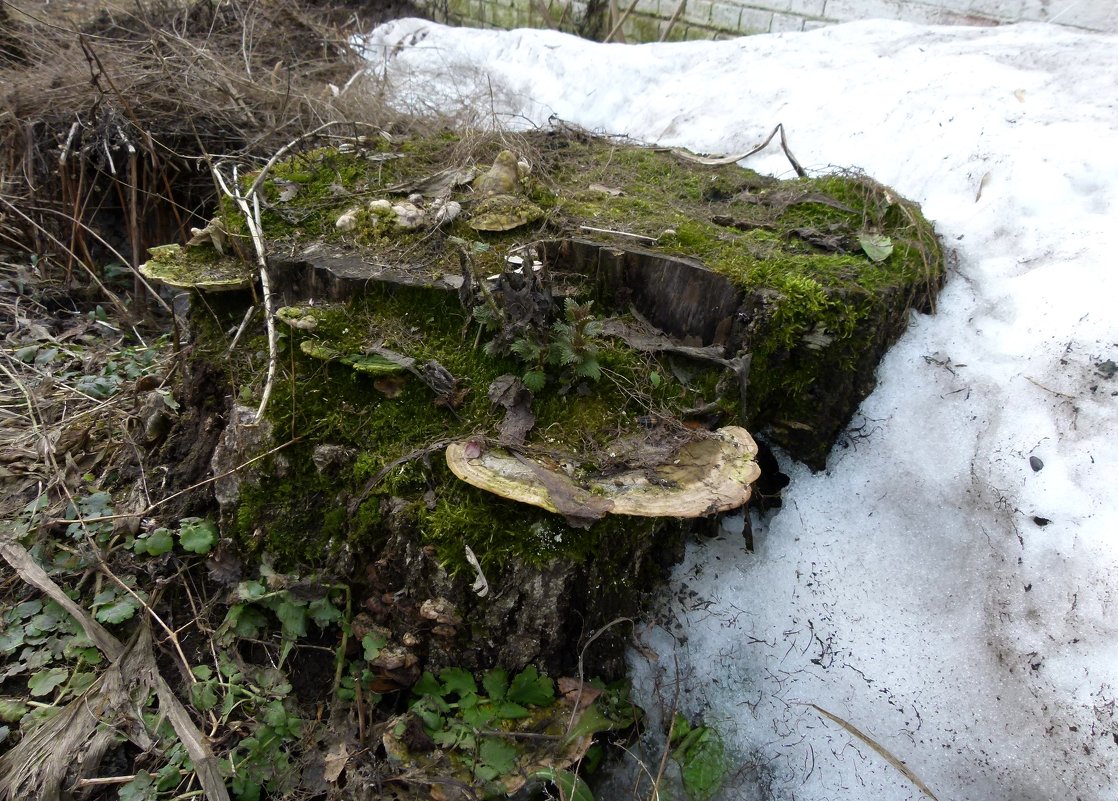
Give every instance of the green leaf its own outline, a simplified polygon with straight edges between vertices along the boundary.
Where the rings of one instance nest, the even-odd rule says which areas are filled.
[[[254,580],[251,580],[238,583],[236,592],[238,599],[246,601],[255,601],[262,597],[267,593],[267,589],[263,582]]]
[[[375,660],[387,643],[386,639],[381,633],[370,632],[363,637],[361,641],[363,649],[363,657],[366,662],[371,662]]]
[[[219,700],[214,682],[208,681],[194,684],[190,688],[190,699],[193,706],[198,710],[202,712],[206,712],[216,707]]]
[[[12,621],[19,620],[24,620],[41,612],[43,608],[43,602],[38,599],[33,599],[21,603],[12,608],[6,616],[7,619]]]
[[[505,720],[522,719],[530,716],[529,710],[519,704],[509,701],[503,701],[496,706],[496,716]]]
[[[415,684],[412,689],[413,694],[420,696],[439,696],[443,695],[443,690],[438,681],[430,671],[425,671]]]
[[[864,252],[871,261],[878,263],[885,261],[892,254],[894,247],[893,242],[888,236],[877,234],[862,233],[857,236],[859,244]]]
[[[276,700],[269,703],[265,709],[263,719],[266,725],[279,729],[283,728],[287,725],[288,714],[281,700]]]
[[[26,714],[30,711],[30,707],[17,698],[0,698],[0,721],[7,723],[13,723],[18,721]]]
[[[158,556],[170,552],[174,546],[170,530],[161,527],[156,529],[145,537],[137,538],[133,544],[133,550],[138,554],[147,554],[153,556]]]
[[[726,773],[726,762],[723,742],[716,731],[708,727],[703,726],[692,729],[671,755],[679,763],[682,781],[685,792],[692,801],[707,801],[715,795],[723,783]]]
[[[507,696],[508,700],[523,704],[529,704],[537,706],[548,706],[554,701],[554,684],[550,678],[540,675],[534,665],[530,666],[513,678]]]
[[[515,770],[517,752],[515,747],[510,743],[500,739],[487,737],[481,741],[479,749],[479,762],[490,767],[498,775],[505,775],[510,774]],[[490,779],[496,777],[491,775]]]
[[[532,773],[531,778],[539,779],[550,782],[559,790],[560,801],[594,801],[593,795],[588,785],[574,773],[566,770],[551,768],[545,768]]]
[[[580,737],[604,731],[616,730],[624,728],[634,723],[632,715],[628,715],[623,719],[616,719],[605,714],[598,703],[594,703],[581,714],[563,742],[570,742]]]
[[[257,777],[241,773],[233,777],[231,784],[231,789],[235,798],[239,801],[259,801],[261,796],[262,788],[260,781]]]
[[[13,353],[16,359],[24,363],[32,363],[35,359],[36,355],[39,350],[39,345],[35,344],[19,348]]]
[[[412,712],[420,719],[428,731],[433,732],[441,730],[444,723],[442,715],[436,710],[424,705],[417,705],[412,708]],[[430,699],[434,696],[428,696]]]
[[[684,739],[692,732],[692,727],[685,717],[680,713],[676,713],[671,728],[671,734],[670,745],[674,748],[679,747]]]
[[[183,518],[180,522],[180,529],[179,533],[180,543],[186,551],[198,554],[206,554],[211,550],[216,540],[217,530],[212,522],[198,518]]]
[[[151,774],[146,771],[138,771],[128,783],[121,786],[118,790],[118,801],[155,801],[158,789]]]
[[[14,627],[0,634],[0,654],[11,654],[24,644],[25,640],[24,632],[22,628]]]
[[[330,625],[338,622],[343,617],[341,612],[327,597],[311,601],[307,608],[308,613],[312,619],[320,629],[325,629]]]
[[[519,339],[510,344],[510,351],[523,361],[531,363],[536,361],[541,354],[541,349],[539,345],[527,339]]]
[[[257,637],[262,629],[267,625],[267,619],[262,611],[246,604],[236,604],[229,609],[223,626],[227,626],[239,637],[252,639]]]
[[[496,668],[489,671],[483,676],[482,683],[487,694],[490,699],[496,701],[503,699],[507,692],[509,682],[507,672],[501,668]]]
[[[469,672],[459,668],[447,668],[440,672],[440,678],[447,694],[455,693],[462,697],[472,694],[476,696],[477,686],[473,677]]]
[[[601,368],[599,363],[595,357],[588,357],[577,366],[576,373],[580,376],[596,382],[601,378]]]
[[[130,596],[123,596],[98,608],[94,617],[100,622],[108,624],[118,624],[132,618],[139,606],[138,602]]]
[[[51,668],[53,669],[39,671],[30,677],[27,684],[31,697],[41,697],[49,694],[65,682],[69,675],[69,671],[64,668]]]
[[[544,372],[537,370],[533,370],[525,373],[522,377],[522,382],[526,388],[535,393],[542,391],[545,387],[547,382],[547,377]]]
[[[658,372],[653,371],[649,375],[649,379],[651,384],[653,388],[658,388],[661,384],[662,379]]]
[[[306,624],[307,612],[305,604],[294,600],[289,597],[277,603],[274,610],[281,623],[281,627],[283,636],[290,639],[295,639],[306,636],[307,632]]]
[[[263,668],[256,674],[256,684],[263,692],[272,697],[285,697],[292,691],[292,686],[287,676],[283,671],[276,668]]]
[[[97,677],[96,673],[79,671],[74,673],[69,683],[68,694],[75,696],[82,694],[91,686]]]
[[[471,728],[460,724],[450,724],[446,730],[432,732],[431,737],[436,744],[445,749],[458,748],[462,750],[471,752],[476,749],[476,740]]]
[[[488,728],[496,721],[495,707],[491,704],[487,703],[485,704],[473,704],[464,709],[460,709],[460,714],[463,721],[469,726],[477,728]],[[476,696],[469,696],[476,699]]]
[[[65,613],[60,609],[54,609],[48,608],[36,615],[25,624],[25,631],[28,636],[36,636],[54,631],[58,629]],[[112,598],[112,591],[108,591],[108,597]],[[98,598],[102,597],[104,593],[98,595]]]

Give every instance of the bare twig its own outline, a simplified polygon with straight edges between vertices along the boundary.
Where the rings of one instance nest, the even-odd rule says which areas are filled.
[[[657,238],[639,234],[612,229],[607,229],[584,225],[579,225],[580,230],[585,230],[600,233],[604,233],[637,239],[651,243],[655,243],[659,240]]]

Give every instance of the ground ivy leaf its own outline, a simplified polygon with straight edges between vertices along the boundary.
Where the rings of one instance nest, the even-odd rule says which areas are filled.
[[[48,609],[34,616],[31,620],[26,623],[25,630],[28,636],[35,636],[53,631],[57,629],[61,620],[61,616],[52,610]],[[106,591],[99,594],[98,598],[104,597],[106,601],[113,596],[111,591]]]
[[[259,599],[266,594],[267,590],[263,582],[252,580],[240,582],[237,587],[237,595],[241,600],[252,601]]]
[[[217,704],[219,699],[214,686],[212,682],[201,682],[195,684],[190,687],[190,697],[192,705],[200,711],[205,712],[214,708]]]
[[[430,671],[425,671],[413,687],[413,694],[420,696],[441,696],[443,693],[442,688],[438,681]]]
[[[497,717],[508,720],[527,718],[530,714],[529,710],[519,704],[509,701],[503,701],[497,705],[496,710]]]
[[[19,628],[14,628],[10,630],[0,634],[0,654],[8,654],[13,652],[24,644],[25,639],[23,630]]]
[[[10,612],[9,619],[14,620],[22,620],[35,615],[42,611],[43,607],[42,601],[38,599],[34,599],[17,604]]]
[[[481,741],[479,751],[479,761],[495,770],[498,775],[506,775],[511,773],[515,770],[517,752],[515,747],[510,743],[494,738],[486,738]]]
[[[76,672],[70,682],[69,693],[75,696],[82,694],[91,686],[98,676],[94,673],[90,672]]]
[[[49,694],[65,682],[69,674],[68,670],[64,668],[52,668],[52,669],[40,671],[32,675],[28,680],[28,688],[32,697],[40,697]]]
[[[173,547],[173,541],[170,530],[163,528],[157,528],[147,536],[136,540],[133,546],[134,551],[139,554],[145,553],[152,556],[158,556],[170,552]]]
[[[31,708],[17,698],[0,698],[0,721],[7,723],[14,723],[21,719]]]
[[[122,597],[99,608],[95,614],[95,618],[100,622],[108,624],[119,624],[131,618],[135,613],[139,605],[132,597]]]
[[[862,249],[870,260],[876,263],[882,262],[892,254],[894,246],[892,240],[887,236],[876,234],[863,233],[858,235],[857,239]]]
[[[265,710],[264,717],[264,721],[267,725],[277,729],[285,727],[288,721],[288,715],[282,701],[276,700],[269,703]]]
[[[377,658],[387,643],[386,639],[383,635],[374,632],[370,632],[363,637],[361,641],[363,649],[363,656],[365,661],[371,662]]]
[[[495,720],[496,716],[494,707],[489,704],[477,704],[465,709],[460,710],[461,718],[467,725],[478,728],[487,728],[491,726]]]
[[[307,632],[306,625],[307,613],[305,605],[289,599],[285,599],[276,604],[274,611],[281,622],[282,630],[285,637],[296,638],[306,636]]]
[[[320,629],[324,629],[328,626],[339,621],[342,617],[341,611],[327,598],[323,598],[312,601],[308,606],[308,613]]]
[[[440,672],[440,678],[443,683],[447,694],[455,693],[462,697],[471,694],[476,695],[477,691],[476,683],[472,675],[464,669],[458,668],[448,668]]]
[[[261,629],[268,623],[264,613],[257,608],[242,604],[238,604],[230,608],[226,620],[231,626],[236,635],[243,638],[257,638]]]
[[[498,668],[489,671],[485,674],[482,680],[483,687],[491,700],[498,701],[504,698],[508,689],[508,677],[507,672],[502,669]]]
[[[180,543],[184,549],[191,553],[202,554],[208,553],[212,548],[216,540],[216,528],[212,522],[198,518],[184,518],[180,523],[180,529],[179,533]]]
[[[530,666],[514,677],[507,695],[508,700],[523,704],[529,704],[539,706],[546,706],[552,703],[554,699],[554,685],[550,678],[540,675],[534,665]]]
[[[118,790],[118,801],[153,801],[156,797],[157,790],[152,775],[145,771],[138,771],[128,783],[121,786]]]

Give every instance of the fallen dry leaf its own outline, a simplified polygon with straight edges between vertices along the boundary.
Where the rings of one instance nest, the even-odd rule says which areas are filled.
[[[340,742],[331,747],[324,759],[325,765],[323,777],[326,781],[332,783],[336,782],[343,771],[348,761],[349,755],[347,747],[344,742]]]

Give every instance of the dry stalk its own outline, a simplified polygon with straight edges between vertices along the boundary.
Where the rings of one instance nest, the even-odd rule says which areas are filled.
[[[893,767],[903,775],[924,794],[933,801],[938,801],[937,797],[927,785],[902,761],[874,739],[849,722],[814,704],[807,704],[812,708],[825,717],[837,724],[850,734],[865,743],[882,757]]]
[[[745,153],[713,158],[700,156],[678,149],[671,149],[672,153],[682,159],[705,166],[721,166],[733,164],[759,152],[768,146],[778,132],[780,136],[781,148],[799,178],[806,178],[807,174],[791,152],[788,146],[785,131],[782,123],[779,123],[761,143]]]

